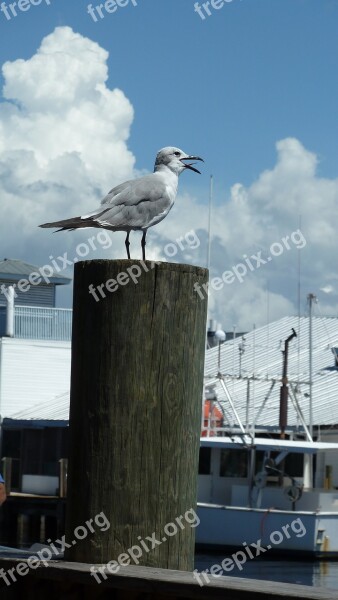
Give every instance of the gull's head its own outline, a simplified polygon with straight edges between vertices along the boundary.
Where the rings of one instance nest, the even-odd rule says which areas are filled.
[[[189,155],[184,152],[178,148],[174,147],[165,147],[158,152],[156,157],[155,166],[155,171],[161,170],[165,167],[169,169],[174,173],[178,175],[186,169],[189,169],[196,172],[200,174],[200,172],[192,165],[195,164],[188,161],[202,161],[204,162],[202,158],[195,156]]]

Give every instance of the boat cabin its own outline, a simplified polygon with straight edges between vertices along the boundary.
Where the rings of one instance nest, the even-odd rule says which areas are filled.
[[[232,438],[224,437],[201,438],[198,485],[198,494],[199,502],[229,506],[235,506],[259,508],[273,508],[281,510],[338,510],[338,490],[333,489],[330,474],[332,470],[332,462],[338,458],[338,444],[258,438],[253,440],[248,436],[236,436]]]

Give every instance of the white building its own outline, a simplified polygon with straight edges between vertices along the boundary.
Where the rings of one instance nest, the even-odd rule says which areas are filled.
[[[40,268],[18,260],[6,259],[0,262],[0,408],[1,430],[1,456],[12,458],[12,489],[20,490],[23,475],[28,473],[39,475],[57,475],[57,460],[67,455],[67,418],[61,422],[54,419],[11,419],[14,415],[41,403],[48,411],[56,396],[69,391],[71,358],[71,331],[72,311],[68,309],[59,309],[55,308],[56,286],[70,283],[70,279],[58,274],[51,275],[47,281],[40,277],[41,281],[37,282]],[[14,295],[14,304],[10,301]]]

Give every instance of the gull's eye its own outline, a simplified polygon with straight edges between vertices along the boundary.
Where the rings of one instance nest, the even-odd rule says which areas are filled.
[[[175,152],[174,153],[175,156],[179,156],[182,154],[178,151],[177,151]]]

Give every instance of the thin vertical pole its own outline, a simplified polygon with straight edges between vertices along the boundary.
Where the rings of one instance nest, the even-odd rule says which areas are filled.
[[[308,293],[309,309],[309,429],[311,437],[313,438],[313,399],[312,395],[313,389],[313,352],[312,347],[313,343],[312,336],[313,335],[312,328],[313,306],[313,301],[316,300],[316,296],[312,293]]]
[[[213,189],[213,175],[210,175],[210,180],[209,201],[209,207],[208,228],[208,240],[207,261],[207,267],[210,272],[211,256],[211,217],[212,211]]]

